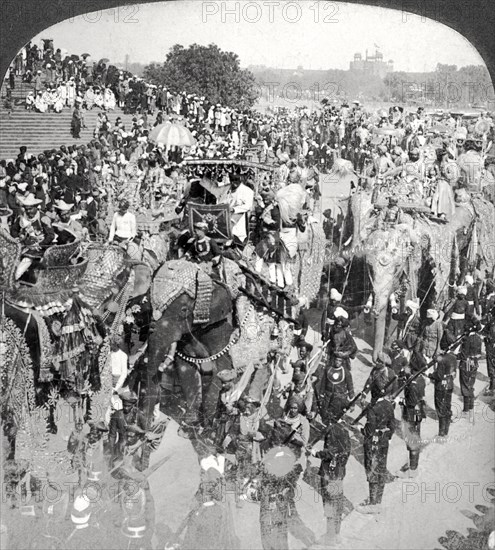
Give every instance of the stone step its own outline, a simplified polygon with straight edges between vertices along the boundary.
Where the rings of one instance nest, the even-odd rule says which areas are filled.
[[[4,108],[0,108],[0,158],[15,158],[19,152],[19,147],[23,145],[27,146],[30,153],[38,154],[44,150],[53,148],[61,145],[84,144],[92,139],[99,109],[83,110],[86,128],[81,131],[81,137],[78,141],[72,137],[70,131],[70,125],[72,117],[72,108],[66,108],[60,113],[39,113],[28,111],[22,106],[15,106],[13,110],[8,111]],[[132,124],[133,115],[125,114],[119,108],[108,113],[110,121],[113,126],[117,117],[121,118],[124,124],[128,129]]]

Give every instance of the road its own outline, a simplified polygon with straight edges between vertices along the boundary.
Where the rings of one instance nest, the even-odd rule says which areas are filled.
[[[433,386],[428,383],[426,391],[427,419],[423,422],[422,437],[425,446],[421,454],[418,477],[413,480],[398,480],[386,486],[383,501],[383,512],[377,516],[367,516],[351,511],[343,521],[340,548],[351,549],[392,549],[403,550],[440,548],[439,539],[449,530],[456,530],[465,536],[474,525],[470,517],[476,513],[475,505],[490,506],[491,495],[486,488],[495,488],[494,471],[495,460],[494,429],[495,416],[488,398],[477,397],[474,422],[461,418],[462,400],[457,378],[453,399],[453,421],[447,442],[440,442],[436,436],[439,427],[433,407]],[[175,530],[191,508],[199,480],[199,466],[190,442],[177,436],[177,425],[171,421],[161,446],[154,456],[153,461],[169,454],[173,457],[151,477],[151,488],[155,499],[157,528],[159,533]],[[236,508],[232,494],[226,496],[232,512],[236,533],[243,549],[261,549],[261,542],[259,532],[259,505],[248,501],[242,509]],[[344,488],[346,498],[355,506],[368,497],[368,488],[363,463],[362,441],[358,432],[352,434],[352,452],[348,465]],[[318,537],[324,533],[326,525],[320,495],[305,481],[301,479],[297,508],[302,518]],[[370,371],[372,350],[365,341],[357,338],[359,353],[352,363],[352,373],[356,390],[361,389]],[[391,472],[397,471],[408,460],[408,453],[399,431],[391,440],[388,467]],[[348,182],[334,181],[326,177],[322,183],[322,211],[331,201],[332,197],[341,196],[348,187]],[[487,385],[486,362],[482,359],[474,391],[478,396]],[[305,548],[302,543],[290,536],[289,545],[291,550]],[[319,344],[319,335],[310,327],[307,340]],[[310,459],[310,467],[318,468],[318,459]],[[320,313],[314,310],[311,315],[317,320]],[[400,408],[396,407],[396,416],[399,421]],[[359,414],[358,407],[353,414]]]

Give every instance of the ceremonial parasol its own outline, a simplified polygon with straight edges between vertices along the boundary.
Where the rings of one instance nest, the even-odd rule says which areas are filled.
[[[148,139],[156,143],[161,143],[167,146],[177,146],[179,147],[192,146],[196,144],[196,140],[191,133],[186,127],[176,123],[170,122],[166,122],[155,127],[151,132]]]
[[[90,57],[90,54],[88,53],[84,53],[80,55],[83,59],[87,59],[85,58]]]
[[[99,60],[98,64],[100,65],[104,63],[108,63],[109,61],[109,59],[107,58],[103,58]]]

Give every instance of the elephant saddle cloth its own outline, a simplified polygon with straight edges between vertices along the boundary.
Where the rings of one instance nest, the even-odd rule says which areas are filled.
[[[211,262],[193,263],[184,259],[167,261],[159,270],[154,277],[151,294],[151,304],[156,317],[159,318],[162,312],[180,295],[185,292],[195,301],[194,314],[194,324],[201,324],[209,322],[209,314],[214,282],[211,276]],[[234,262],[224,259],[223,274],[233,299],[238,296],[242,274],[240,268]]]
[[[192,263],[183,259],[170,261],[163,265],[155,276],[152,288],[151,300],[153,309],[158,317],[178,296],[185,292],[195,301],[193,316],[193,324],[201,324],[209,322],[209,314],[214,282],[210,274],[211,264],[207,262],[200,265]]]

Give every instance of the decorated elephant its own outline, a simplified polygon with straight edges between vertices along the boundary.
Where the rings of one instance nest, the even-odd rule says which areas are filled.
[[[351,197],[351,206],[354,223],[354,239],[351,250],[355,256],[365,256],[374,295],[369,301],[375,317],[374,358],[384,345],[390,300],[394,301],[396,292],[401,288],[405,297],[419,299],[424,308],[433,307],[441,311],[452,294],[452,287],[462,280],[467,270],[477,269],[492,271],[495,264],[495,248],[493,244],[495,209],[492,204],[477,196],[471,196],[462,190],[458,193],[454,217],[449,221],[431,219],[418,209],[404,207],[400,220],[388,222],[374,212],[370,194],[364,191],[358,192]]]
[[[224,281],[218,280],[205,271],[205,264],[195,264],[186,260],[172,260],[163,265],[154,276],[148,293],[142,294],[141,303],[152,302],[153,322],[147,342],[147,348],[140,362],[134,387],[140,386],[141,394],[145,393],[144,406],[149,417],[155,405],[160,401],[162,411],[188,425],[209,425],[216,410],[221,381],[214,375],[222,370],[235,368],[239,378],[234,394],[238,396],[245,390],[250,391],[249,384],[253,378],[257,380],[258,392],[268,383],[267,369],[262,368],[255,372],[257,368],[266,364],[268,353],[277,348],[280,353],[289,353],[289,324],[283,321],[278,322],[273,316],[256,307],[240,291],[244,283],[244,275],[235,262],[224,259],[223,264]],[[139,283],[140,291],[145,288]],[[177,393],[180,388],[182,396]]]
[[[123,250],[109,245],[91,245],[83,257],[71,262],[78,250],[78,242],[53,247],[45,252],[45,268],[39,272],[38,279],[35,285],[17,284],[12,277],[20,255],[20,244],[4,232],[0,232],[0,248],[3,256],[0,345],[2,355],[1,412],[3,423],[14,427],[10,434],[21,435],[30,448],[24,453],[29,460],[29,452],[35,452],[39,442],[26,436],[36,430],[45,437],[47,427],[54,432],[57,428],[53,416],[57,403],[63,401],[63,397],[72,394],[79,396],[94,394],[94,400],[109,401],[112,387],[105,378],[102,356],[107,348],[104,343],[106,336],[122,319],[123,311],[133,280],[131,269],[126,263]],[[18,438],[12,437],[12,445],[18,446]],[[86,399],[86,414],[89,414],[89,399]]]

